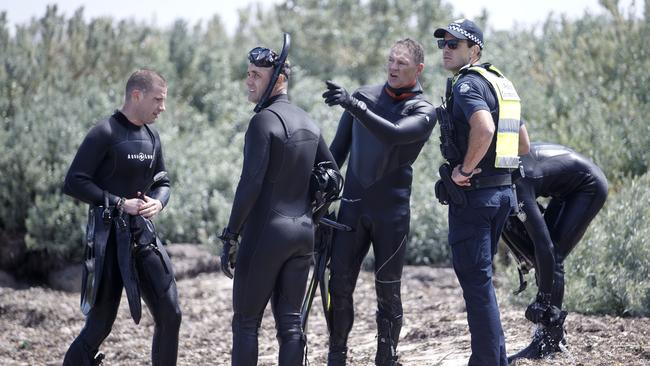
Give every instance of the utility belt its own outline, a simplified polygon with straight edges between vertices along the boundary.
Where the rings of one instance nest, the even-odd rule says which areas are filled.
[[[469,191],[487,188],[499,187],[504,186],[508,186],[512,184],[511,174],[503,174],[499,175],[482,177],[474,177],[470,179],[471,186],[467,187],[458,187],[465,191]]]
[[[512,186],[512,179],[510,174],[504,174],[492,176],[481,177],[477,177],[470,179],[471,186],[467,187],[458,186],[451,178],[452,169],[450,165],[446,163],[439,167],[440,180],[435,183],[435,195],[439,202],[444,205],[453,203],[462,207],[466,206],[467,200],[465,192],[489,188],[508,186]]]

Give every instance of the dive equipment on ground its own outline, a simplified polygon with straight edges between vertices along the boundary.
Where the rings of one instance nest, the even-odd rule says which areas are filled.
[[[262,53],[258,53],[258,57],[263,57],[258,61],[251,61],[252,63],[259,62],[268,62],[273,66],[274,70],[272,76],[266,89],[259,101],[255,107],[254,112],[259,112],[270,96],[270,95],[285,64],[288,54],[290,47],[290,36],[288,33],[284,33],[284,37],[283,46],[282,50],[278,58],[274,60],[270,60],[268,57],[264,58]],[[251,58],[251,53],[249,53],[249,61]],[[256,47],[253,51],[257,49]]]

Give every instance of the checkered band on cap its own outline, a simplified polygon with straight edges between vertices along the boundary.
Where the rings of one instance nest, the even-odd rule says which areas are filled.
[[[470,40],[477,44],[482,50],[483,46],[483,42],[475,35],[469,32],[462,28],[459,24],[453,23],[452,23],[447,26],[448,30],[454,31],[462,34]]]

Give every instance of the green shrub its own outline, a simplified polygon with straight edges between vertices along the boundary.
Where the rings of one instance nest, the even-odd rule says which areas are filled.
[[[450,262],[448,242],[448,222],[447,218],[448,206],[441,205],[434,196],[434,185],[438,178],[438,167],[442,164],[442,160],[439,149],[438,128],[436,128],[414,165],[414,177],[411,201],[411,228],[406,259],[408,264],[431,265],[448,265]]]
[[[611,195],[604,209],[596,218],[584,238],[567,259],[565,267],[567,279],[567,307],[587,313],[610,313],[620,315],[646,316],[650,315],[650,229],[648,225],[650,221],[650,174],[646,173],[642,177],[626,180],[621,191]]]
[[[385,56],[393,41],[408,36],[424,44],[427,65],[421,81],[428,99],[438,106],[448,74],[441,66],[441,55],[431,36],[434,29],[454,19],[450,6],[431,0],[400,2],[346,0],[333,2],[299,0],[283,2],[266,12],[243,12],[237,34],[228,37],[217,15],[204,25],[178,21],[166,30],[139,22],[97,18],[85,21],[82,8],[69,18],[59,14],[56,6],[48,6],[43,17],[22,24],[10,33],[6,15],[0,12],[0,226],[0,238],[23,237],[26,250],[57,261],[80,258],[85,206],[61,194],[61,183],[74,154],[90,126],[121,106],[125,79],[135,68],[148,67],[162,72],[170,83],[167,110],[156,124],[163,141],[165,158],[173,186],[170,204],[156,221],[164,241],[202,243],[218,249],[216,236],[227,221],[241,168],[243,137],[254,106],[245,99],[246,51],[259,44],[279,48],[282,30],[293,34],[291,58],[295,72],[290,84],[290,98],[312,115],[329,143],[333,137],[342,110],[322,104],[323,80],[334,79],[350,89],[385,80]],[[541,30],[519,29],[515,32],[487,32],[484,60],[494,63],[515,83],[523,101],[523,113],[533,140],[548,140],[565,144],[594,159],[602,167],[614,187],[646,173],[648,167],[650,132],[647,121],[650,78],[649,31],[647,16],[641,19],[623,16],[607,2],[610,12],[605,16],[589,16],[573,21],[549,19]],[[414,264],[448,264],[447,208],[438,204],[432,192],[440,160],[437,128],[414,166],[411,208],[411,231],[406,262]],[[630,237],[629,245],[638,246],[643,235]],[[639,300],[644,294],[629,290],[626,296]],[[335,19],[335,25],[320,26],[324,19]],[[623,206],[618,217],[632,215]],[[485,25],[485,14],[475,20]],[[48,268],[56,263],[43,263]]]

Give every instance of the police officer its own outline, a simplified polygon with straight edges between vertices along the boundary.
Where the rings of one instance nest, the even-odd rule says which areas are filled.
[[[450,23],[446,28],[438,28],[434,34],[442,51],[444,68],[455,75],[448,81],[446,108],[436,109],[441,127],[443,155],[449,163],[440,169],[442,180],[435,190],[442,202],[449,202],[449,242],[451,249],[453,266],[463,291],[471,337],[471,353],[468,366],[507,365],[505,341],[492,279],[492,259],[495,254],[503,226],[515,203],[510,174],[511,170],[518,166],[518,153],[526,153],[528,149],[528,138],[525,128],[520,121],[520,108],[519,99],[513,86],[497,69],[488,64],[478,64],[484,46],[482,31],[473,21],[462,19]],[[454,199],[440,198],[441,185],[446,196]]]
[[[533,143],[529,154],[522,156],[522,162],[524,169],[524,178],[516,171],[514,177],[521,210],[519,215],[510,217],[503,232],[504,242],[514,250],[526,256],[536,269],[538,292],[536,299],[526,310],[526,318],[538,325],[531,344],[516,354],[508,358],[509,363],[518,358],[540,358],[561,350],[560,344],[565,345],[563,325],[567,312],[561,311],[564,294],[564,260],[583,236],[589,224],[605,203],[608,187],[607,181],[603,173],[595,164],[585,157],[566,147],[550,143]],[[537,197],[552,197],[545,209],[536,202]]]
[[[309,186],[311,171],[317,163],[334,161],[319,129],[306,112],[289,102],[287,92],[290,67],[283,57],[289,49],[285,43],[285,51],[279,55],[268,48],[257,47],[250,51],[246,82],[249,102],[257,103],[257,112],[251,119],[245,136],[244,159],[241,176],[236,192],[228,225],[220,236],[224,243],[222,270],[230,278],[234,267],[232,366],[257,365],[258,347],[258,332],[266,304],[271,300],[280,347],[278,365],[302,365],[305,342],[300,316],[314,243],[314,230]],[[242,240],[238,244],[240,232]]]
[[[155,324],[151,356],[153,365],[176,365],[181,312],[178,303],[176,286],[169,258],[157,238],[150,221],[167,205],[170,194],[170,183],[164,172],[165,168],[159,134],[150,126],[165,109],[167,82],[158,72],[142,69],[134,72],[127,81],[124,106],[110,117],[99,122],[90,130],[81,144],[65,178],[64,193],[90,204],[82,294],[82,310],[86,316],[85,326],[65,354],[64,365],[76,366],[101,364],[102,355],[97,353],[100,345],[110,332],[120,303],[122,288],[126,289],[131,315],[137,324],[140,319],[140,293],[151,312]]]
[[[409,38],[396,42],[390,49],[387,66],[387,81],[384,85],[363,86],[351,95],[343,88],[332,82],[327,82],[328,89],[323,95],[328,106],[339,105],[345,109],[330,149],[339,167],[349,157],[343,196],[337,220],[354,228],[353,232],[335,231],[332,250],[330,289],[331,295],[330,324],[330,337],[328,365],[344,365],[346,361],[348,336],[354,320],[353,293],[362,262],[372,241],[375,260],[375,282],[378,305],[376,318],[378,327],[378,346],[375,361],[376,365],[395,365],[397,358],[396,349],[402,324],[401,279],[410,221],[410,200],[412,177],[412,166],[435,125],[432,105],[424,99],[418,78],[424,67],[423,47]]]

